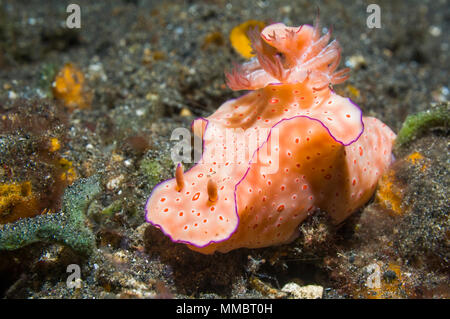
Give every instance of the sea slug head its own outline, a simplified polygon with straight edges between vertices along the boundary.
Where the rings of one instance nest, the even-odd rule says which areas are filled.
[[[302,83],[308,80],[314,89],[322,89],[331,84],[338,84],[344,82],[348,77],[348,68],[337,71],[341,56],[341,47],[336,40],[329,42],[331,37],[331,29],[322,37],[318,17],[313,26],[305,25],[298,27],[288,27],[281,23],[272,24],[264,28],[260,33],[255,29],[250,31],[248,35],[251,41],[254,52],[256,56],[249,61],[239,66],[235,66],[231,73],[226,73],[228,87],[234,90],[255,90],[271,84]]]

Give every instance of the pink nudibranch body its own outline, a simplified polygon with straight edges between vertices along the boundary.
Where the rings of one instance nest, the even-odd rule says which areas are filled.
[[[159,228],[174,241],[187,244],[190,248],[203,253],[225,252],[242,247],[255,248],[288,243],[297,237],[299,224],[317,208],[328,212],[335,223],[339,223],[365,204],[373,194],[379,178],[392,161],[391,148],[396,135],[384,124],[375,118],[363,117],[360,109],[347,98],[342,97],[331,90],[330,85],[345,82],[347,70],[335,71],[340,61],[340,46],[335,40],[330,43],[330,32],[320,37],[319,26],[287,27],[279,23],[267,27],[259,34],[252,33],[251,38],[256,57],[227,74],[227,84],[234,90],[253,90],[240,98],[226,102],[213,114],[207,118],[194,121],[193,126],[204,142],[202,161],[183,174],[181,165],[177,169],[177,178],[163,182],[155,187],[146,205],[146,220]],[[232,144],[226,137],[232,128]]]

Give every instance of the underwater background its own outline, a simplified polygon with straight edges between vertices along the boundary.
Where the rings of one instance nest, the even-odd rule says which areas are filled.
[[[75,1],[81,9],[81,28],[68,28],[68,1],[0,1],[0,298],[436,298],[449,298],[449,131],[449,34],[450,8],[448,1],[376,1],[380,11],[381,28],[368,26],[368,6],[375,1],[217,1]],[[326,212],[316,212],[300,225],[300,237],[290,244],[258,249],[237,249],[225,254],[202,255],[172,241],[145,220],[144,204],[155,185],[174,176],[175,166],[170,156],[175,143],[170,138],[174,128],[188,128],[195,118],[208,116],[227,100],[242,96],[226,87],[224,71],[247,60],[245,50],[231,34],[244,23],[257,26],[280,22],[290,26],[312,24],[320,9],[321,27],[333,27],[333,35],[343,47],[341,66],[351,68],[350,79],[332,88],[340,95],[351,98],[367,116],[374,116],[386,123],[398,135],[394,148],[395,162],[381,178],[374,196],[364,207],[338,226],[331,224]]]

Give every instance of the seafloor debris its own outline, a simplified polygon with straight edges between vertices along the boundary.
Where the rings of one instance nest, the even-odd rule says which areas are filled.
[[[92,97],[92,93],[86,88],[84,75],[81,70],[80,70],[71,63],[67,63],[58,73],[55,78],[53,84],[52,82],[53,96],[57,99],[62,101],[62,102],[67,108],[72,110],[78,108],[82,109],[90,107]]]
[[[5,173],[0,175],[1,202],[0,209],[0,224],[13,222],[19,219],[54,212],[60,209],[61,197],[65,188],[76,180],[77,174],[72,161],[63,156],[67,148],[69,139],[67,135],[67,117],[56,104],[45,100],[27,100],[19,99],[13,103],[13,108],[4,111],[0,110],[0,141],[1,153],[0,164]]]
[[[449,202],[448,124],[425,120],[426,125],[411,126],[413,133],[402,143],[402,129],[394,153],[397,162],[385,173],[369,203],[338,225],[333,224],[326,211],[314,211],[300,225],[300,237],[290,244],[257,249],[237,249],[224,254],[203,255],[173,242],[159,230],[145,222],[143,204],[156,184],[173,177],[174,164],[169,157],[174,143],[169,138],[176,127],[189,127],[191,116],[208,116],[221,102],[240,96],[240,92],[230,92],[224,83],[223,70],[235,59],[244,60],[228,40],[229,32],[242,21],[282,22],[291,25],[314,15],[314,5],[295,5],[289,0],[268,1],[229,1],[225,5],[216,1],[124,1],[115,3],[82,1],[82,29],[68,29],[64,24],[67,4],[59,0],[44,8],[39,1],[0,1],[0,177],[3,217],[12,217],[11,212],[20,201],[36,198],[39,217],[8,220],[0,229],[6,229],[14,250],[0,250],[0,298],[264,298],[273,297],[294,298],[294,293],[281,292],[283,288],[298,288],[312,285],[323,287],[323,298],[449,298]],[[398,132],[406,116],[435,108],[434,104],[448,101],[448,44],[445,38],[446,2],[413,0],[393,6],[388,19],[382,18],[382,30],[366,28],[367,11],[352,1],[327,1],[320,6],[321,15],[339,36],[349,66],[354,68],[347,84],[333,87],[339,95],[354,99],[368,115],[376,117]],[[63,234],[62,197],[69,182],[75,188],[94,173],[102,186],[99,194],[88,207],[83,223],[94,236],[94,249],[84,254],[85,249],[73,250],[71,241],[56,243],[50,234]],[[91,108],[64,108],[64,100],[54,100],[52,84],[57,73],[69,60],[83,74],[85,87],[95,93]],[[68,288],[66,266],[77,263],[81,268],[80,288]],[[124,177],[112,191],[104,186],[118,175]],[[82,239],[93,238],[82,230],[67,228]],[[242,33],[247,53],[252,51],[246,30]],[[22,247],[31,237],[38,241]],[[20,233],[33,235],[24,240]]]
[[[60,212],[50,214],[40,215],[33,218],[25,218],[13,223],[0,225],[0,250],[14,250],[36,242],[57,242],[68,246],[78,252],[86,255],[90,253],[94,247],[94,237],[91,230],[86,225],[86,219],[85,212],[89,203],[101,190],[97,177],[94,176],[88,179],[79,179],[76,184],[67,188],[63,200],[63,206]]]

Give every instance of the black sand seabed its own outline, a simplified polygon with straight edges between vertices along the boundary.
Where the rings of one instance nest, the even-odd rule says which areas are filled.
[[[393,169],[396,186],[402,195],[402,216],[396,216],[373,200],[337,230],[330,226],[325,214],[318,214],[303,224],[301,238],[291,245],[254,250],[240,249],[224,255],[203,256],[172,242],[144,222],[144,204],[154,184],[173,176],[173,164],[170,160],[170,135],[175,127],[188,127],[195,116],[207,116],[226,100],[242,95],[225,87],[223,71],[242,59],[231,47],[228,36],[234,26],[251,19],[297,25],[313,22],[319,7],[322,27],[333,26],[333,34],[343,47],[343,64],[352,67],[350,80],[334,88],[339,94],[351,97],[362,109],[364,114],[377,117],[397,132],[407,116],[448,100],[450,6],[447,1],[376,1],[381,9],[381,29],[369,29],[366,25],[368,1],[77,1],[82,11],[82,27],[78,31],[65,28],[66,6],[73,1],[0,1],[0,115],[13,114],[24,121],[15,126],[0,125],[0,183],[37,181],[42,192],[53,190],[53,207],[60,207],[63,190],[51,182],[55,172],[50,159],[37,156],[41,142],[57,136],[62,146],[52,158],[64,158],[71,162],[78,179],[96,175],[100,179],[101,191],[86,209],[86,226],[94,236],[94,248],[86,254],[60,243],[39,241],[19,249],[0,251],[0,296],[8,298],[184,298],[286,298],[296,296],[280,289],[287,283],[322,286],[324,298],[449,298],[448,255],[449,221],[448,187],[449,183],[448,130],[433,130],[396,151],[397,162]],[[51,96],[51,83],[54,75],[67,61],[76,65],[86,77],[86,84],[93,96],[89,109],[77,109],[70,113]],[[66,286],[68,264],[80,264],[82,285],[77,290]],[[375,263],[381,268],[381,289],[367,289],[368,266]],[[407,158],[416,151],[424,158],[419,166]]]

